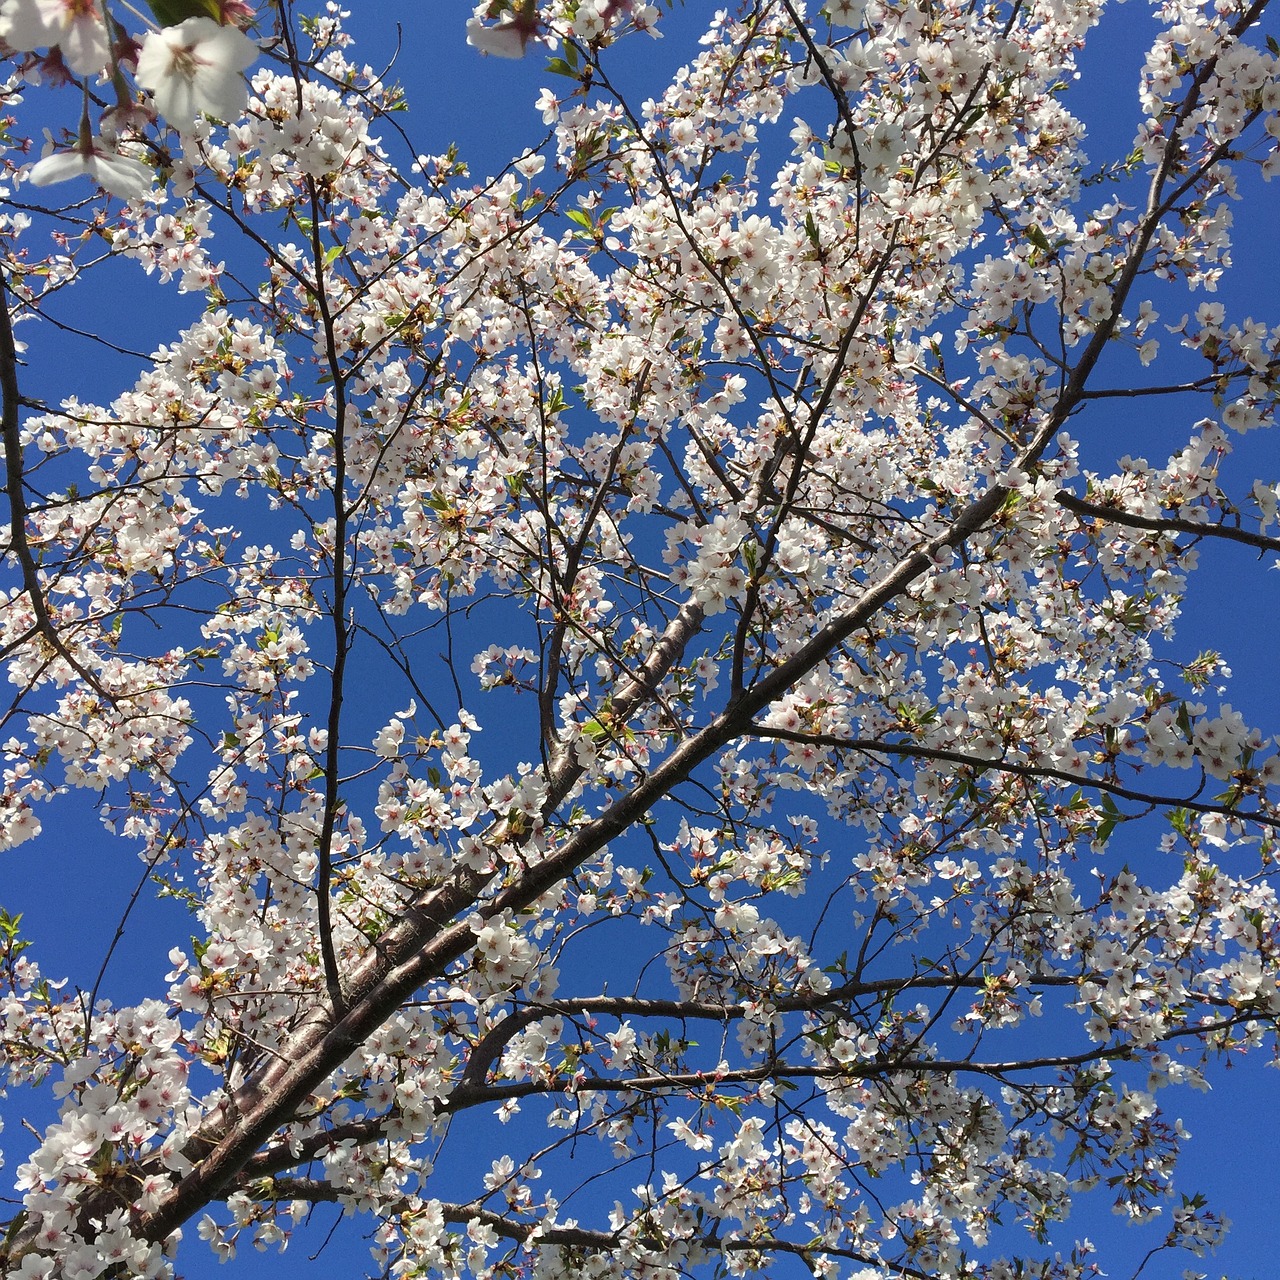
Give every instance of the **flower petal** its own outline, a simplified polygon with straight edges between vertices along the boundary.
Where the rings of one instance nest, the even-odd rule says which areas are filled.
[[[153,171],[142,162],[115,154],[98,153],[91,158],[88,172],[103,189],[122,199],[131,200],[152,190],[154,176]]]
[[[5,0],[0,7],[0,37],[15,50],[29,52],[39,48],[50,47],[57,42],[58,34],[45,19],[44,9],[34,0]]]
[[[77,149],[52,153],[39,161],[30,169],[29,180],[35,186],[47,186],[84,175],[89,177],[106,191],[123,199],[132,199],[150,191],[154,174],[144,163],[101,149],[95,139],[87,150]]]
[[[510,59],[521,59],[534,32],[524,26],[511,22],[489,27],[474,19],[470,19],[467,25],[467,42],[482,53]]]
[[[37,186],[45,186],[55,184],[88,173],[87,158],[83,153],[76,151],[52,153],[38,161],[31,169],[28,176],[31,183]]]

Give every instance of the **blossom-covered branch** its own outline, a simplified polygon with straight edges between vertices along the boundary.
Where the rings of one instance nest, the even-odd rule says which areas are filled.
[[[0,1056],[9,1086],[48,1105],[4,1134],[15,1209],[0,1245],[0,1274],[29,1277],[173,1276],[199,1248],[286,1247],[321,1203],[366,1217],[378,1275],[671,1277],[700,1274],[1083,1280],[1101,1263],[1073,1225],[1096,1199],[1155,1230],[1153,1252],[1216,1247],[1222,1215],[1177,1189],[1177,1085],[1207,1086],[1222,1061],[1277,1047],[1280,909],[1273,886],[1280,757],[1265,706],[1231,689],[1230,649],[1188,651],[1174,635],[1210,538],[1274,552],[1279,484],[1255,445],[1277,411],[1280,328],[1235,313],[1231,242],[1279,165],[1280,75],[1263,1],[1163,5],[1138,83],[1106,103],[1138,136],[1098,164],[1073,76],[1102,4],[757,1],[703,15],[625,0],[486,0],[456,34],[474,69],[543,73],[533,122],[485,177],[398,88],[364,62],[360,14],[223,0],[156,0],[157,24],[105,0],[3,0],[10,150],[0,222],[0,366],[12,584],[0,598],[0,652],[6,663],[0,842],[7,858],[51,858],[83,829],[101,842],[102,899],[127,878],[128,921],[159,931],[184,907],[163,974],[121,975],[130,929],[63,981],[9,902],[0,913]],[[185,327],[144,343],[120,281],[184,297]],[[90,404],[63,381],[74,340],[110,357]],[[112,289],[109,310],[64,311]]]

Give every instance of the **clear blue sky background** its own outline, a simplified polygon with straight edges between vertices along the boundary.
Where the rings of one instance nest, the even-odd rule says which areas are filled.
[[[407,87],[410,112],[401,119],[417,150],[436,154],[455,141],[477,179],[495,170],[544,131],[532,104],[541,85],[555,83],[534,57],[520,64],[482,58],[465,45],[466,0],[356,2],[351,27],[361,36],[360,55],[377,67],[389,61],[395,45],[394,18],[405,24],[393,76]],[[1161,1099],[1195,1134],[1182,1163],[1182,1190],[1203,1192],[1237,1224],[1222,1251],[1196,1269],[1236,1280],[1270,1280],[1280,1251],[1280,1183],[1275,1166],[1280,1147],[1280,1075],[1254,1062],[1216,1077],[1212,1094],[1166,1092]],[[40,841],[8,856],[0,900],[10,911],[22,910],[45,972],[80,974],[104,954],[140,864],[118,856],[88,810],[74,820],[66,808]],[[1280,574],[1263,572],[1245,548],[1208,547],[1180,632],[1189,649],[1218,647],[1236,672],[1228,698],[1266,732],[1280,732],[1280,696],[1275,678],[1277,618],[1280,614]],[[1137,119],[1136,76],[1146,45],[1146,8],[1134,1],[1113,10],[1091,43],[1075,108],[1089,122],[1095,163],[1127,151]],[[284,1256],[243,1251],[230,1273],[197,1245],[184,1251],[182,1272],[191,1280],[230,1274],[286,1280],[323,1269],[337,1280],[354,1280],[368,1265],[367,1246],[344,1225],[313,1263],[336,1210],[320,1208],[315,1229],[299,1237]],[[1103,467],[1124,451],[1161,460],[1186,439],[1189,410],[1160,400],[1123,408],[1112,418],[1093,412],[1077,424],[1085,454]],[[1235,271],[1219,294],[1236,320],[1248,314],[1276,319],[1274,280],[1250,268],[1251,248],[1273,244],[1280,231],[1275,190],[1256,185],[1237,212]],[[177,907],[160,905],[130,929],[106,986],[117,1000],[128,1000],[159,991],[168,948],[189,934],[189,921]],[[673,69],[686,58],[712,6],[693,0],[664,21],[665,41],[629,40],[615,53],[610,75],[659,89],[664,81],[651,68]],[[1113,1277],[1129,1277],[1160,1231],[1127,1229],[1098,1195],[1055,1235],[1064,1243],[1086,1234],[1099,1246],[1102,1265]],[[33,344],[31,389],[54,400],[69,393],[102,400],[133,379],[133,361],[84,361],[73,366]],[[145,284],[148,308],[127,313],[127,344],[145,351],[170,338],[196,304],[172,294],[153,310],[154,287]],[[1280,453],[1274,436],[1258,434],[1242,442],[1240,465],[1270,480],[1280,478]],[[121,293],[103,286],[81,304],[81,323],[121,322]],[[1186,1255],[1161,1255],[1145,1273],[1157,1280],[1181,1275]],[[15,1107],[6,1107],[7,1175],[19,1161]],[[1145,852],[1124,849],[1123,830],[1108,854],[1118,862]],[[476,1155],[484,1165],[501,1151],[503,1131],[492,1125],[493,1150]],[[778,1264],[776,1276],[800,1275],[799,1267]],[[123,284],[135,268],[125,264],[118,279]],[[49,883],[67,887],[50,895]],[[1161,317],[1175,323],[1182,311]]]

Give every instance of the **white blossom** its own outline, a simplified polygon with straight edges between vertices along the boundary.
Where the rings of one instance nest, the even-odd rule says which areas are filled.
[[[98,138],[86,137],[75,147],[69,150],[51,152],[33,165],[28,178],[35,186],[45,186],[65,181],[82,175],[87,176],[105,190],[123,199],[133,199],[151,190],[154,175],[151,169],[141,162],[109,150]]]
[[[106,20],[97,0],[5,0],[0,7],[0,39],[22,52],[58,46],[68,66],[81,75],[95,75],[107,68],[109,57]]]
[[[197,17],[146,35],[138,58],[137,77],[139,84],[152,92],[157,112],[177,128],[189,128],[201,112],[224,122],[235,119],[244,110],[249,93],[242,74],[258,57],[258,47],[237,27],[220,25],[211,18]]]

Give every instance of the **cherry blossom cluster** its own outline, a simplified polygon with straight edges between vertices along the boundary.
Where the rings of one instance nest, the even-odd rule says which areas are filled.
[[[1136,91],[1132,150],[1099,168],[1071,84],[1101,2],[994,4],[769,0],[715,11],[681,67],[637,94],[632,79],[669,17],[639,0],[491,0],[465,25],[472,52],[546,63],[526,146],[495,176],[476,176],[447,140],[407,138],[401,91],[358,60],[358,16],[166,0],[146,33],[97,0],[3,0],[7,109],[31,141],[23,82],[80,86],[83,122],[42,158],[10,157],[7,194],[85,174],[105,196],[0,212],[0,370],[9,507],[0,643],[10,693],[0,778],[0,850],[37,850],[87,798],[115,865],[190,912],[149,998],[119,997],[114,970],[76,986],[45,977],[19,919],[0,912],[0,1062],[8,1085],[53,1099],[33,1133],[4,1129],[17,1214],[0,1244],[0,1276],[173,1275],[197,1249],[285,1248],[323,1202],[369,1218],[377,1272],[394,1277],[769,1275],[791,1257],[819,1276],[1083,1280],[1101,1264],[1067,1219],[1095,1199],[1155,1231],[1153,1248],[1205,1253],[1226,1229],[1217,1209],[1177,1195],[1177,1086],[1206,1087],[1221,1060],[1275,1048],[1280,1016],[1280,905],[1272,882],[1280,808],[1280,741],[1231,679],[1229,651],[1189,651],[1175,633],[1205,550],[1275,557],[1278,477],[1250,471],[1280,396],[1280,329],[1229,304],[1234,227],[1277,164],[1278,60],[1257,27],[1266,0],[1166,3]],[[102,256],[145,290],[173,290],[198,314],[92,403],[42,386],[43,332],[98,279]],[[1122,392],[1134,415],[1164,414],[1159,446],[1104,408]],[[473,1122],[497,1114],[508,1148],[476,1161]]]
[[[0,9],[0,41],[13,50],[30,54],[28,75],[54,80],[95,78],[110,82],[116,100],[95,135],[89,115],[87,91],[80,125],[69,148],[51,150],[30,169],[29,180],[40,187],[84,174],[104,189],[126,200],[142,196],[152,189],[154,169],[142,124],[157,117],[174,129],[193,130],[203,114],[227,121],[239,116],[248,101],[243,72],[259,57],[257,46],[240,28],[255,21],[255,11],[239,0],[218,0],[187,6],[193,15],[147,30],[139,40],[128,32],[111,6],[97,0],[5,0]],[[185,6],[161,5],[156,16]],[[126,75],[131,76],[141,97],[130,89]]]

